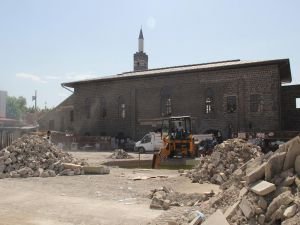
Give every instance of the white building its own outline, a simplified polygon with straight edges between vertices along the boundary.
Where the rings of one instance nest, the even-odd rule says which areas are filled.
[[[0,119],[1,117],[5,118],[6,116],[6,102],[7,92],[5,91],[1,91],[0,89]]]

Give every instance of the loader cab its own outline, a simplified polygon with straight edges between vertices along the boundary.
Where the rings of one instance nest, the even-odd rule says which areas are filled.
[[[168,137],[171,139],[184,139],[188,137],[192,133],[191,124],[191,117],[189,116],[182,116],[180,117],[171,117],[167,119],[164,119],[162,125],[162,138],[167,137]]]

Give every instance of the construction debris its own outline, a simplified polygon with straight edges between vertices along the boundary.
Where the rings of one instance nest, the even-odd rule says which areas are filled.
[[[23,177],[21,178],[32,177],[52,177],[58,175],[77,175],[84,174],[82,167],[85,163],[76,159],[72,155],[58,149],[51,143],[47,140],[41,137],[33,135],[25,135],[18,139],[6,148],[0,151],[0,178],[16,178]]]
[[[84,172],[84,174],[108,174],[110,173],[110,169],[106,166],[100,165],[102,166],[84,166],[82,167]]]
[[[230,139],[214,147],[213,153],[209,156],[202,157],[199,164],[192,170],[187,174],[192,180],[194,182],[200,182],[198,183],[209,182],[215,184],[222,184],[229,180],[233,173],[235,171],[248,161],[262,155],[260,147],[249,143],[241,139]],[[240,174],[241,177],[244,174]]]
[[[112,155],[111,155],[107,158],[118,159],[130,159],[134,157],[130,155],[127,152],[122,149],[115,149]]]
[[[297,137],[282,145],[276,152],[261,156],[247,163],[242,167],[246,172],[246,176],[235,183],[232,183],[232,188],[242,191],[239,187],[242,185],[246,187],[249,191],[241,198],[234,195],[231,197],[236,202],[229,204],[223,208],[232,211],[224,213],[229,223],[237,225],[244,224],[284,224],[288,225],[299,224],[300,212],[300,194],[299,196],[300,187],[299,176],[296,171],[296,164],[297,158],[300,154],[300,138],[298,135]],[[257,166],[257,162],[262,163],[257,167],[255,176],[253,176],[253,171],[249,172],[249,168],[254,168],[254,164]],[[216,196],[217,199],[221,199],[229,189],[228,189]],[[262,180],[249,179],[249,173],[253,177]],[[244,181],[248,179],[248,183]]]
[[[166,210],[170,208],[172,206],[194,206],[199,204],[204,201],[209,200],[207,199],[215,194],[213,192],[209,193],[201,194],[196,193],[190,194],[186,194],[175,192],[170,188],[164,187],[160,187],[162,188],[152,190],[148,198],[152,199],[150,206],[151,209],[162,209]]]

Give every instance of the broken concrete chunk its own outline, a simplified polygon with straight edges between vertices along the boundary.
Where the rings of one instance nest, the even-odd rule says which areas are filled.
[[[296,137],[292,139],[284,144],[283,145],[284,150],[287,152],[283,167],[283,170],[288,170],[286,169],[292,168],[294,167],[295,161],[297,156],[300,155],[300,137],[298,136],[296,136]]]
[[[66,169],[70,169],[74,170],[79,168],[80,169],[83,167],[80,165],[75,164],[71,163],[62,163],[62,164],[65,170]]]
[[[110,173],[110,169],[108,167],[104,166],[83,166],[84,173],[87,174],[108,174]]]
[[[210,216],[204,221],[202,225],[229,225],[229,224],[225,217],[221,211],[222,210],[218,210]]]
[[[283,145],[284,150],[286,153],[286,157],[284,161],[283,168],[283,170],[286,170],[294,167],[296,158],[299,154],[300,156],[300,137],[298,136],[290,140],[284,144]]]
[[[253,216],[254,216],[255,212],[253,208],[251,203],[244,197],[239,205],[239,207],[242,211],[246,218],[247,216],[248,220],[250,218]]]
[[[298,205],[294,204],[293,205],[287,208],[286,209],[283,214],[285,218],[290,218],[294,216],[296,214],[297,210],[297,206]]]
[[[263,178],[264,178],[265,174],[265,167],[267,163],[265,161],[264,163],[257,167],[253,170],[247,174],[246,173],[245,179],[247,184],[249,184],[257,181]]]
[[[158,197],[153,197],[151,202],[150,207],[152,209],[163,209],[164,200],[162,199],[156,198]]]
[[[258,206],[264,210],[267,209],[268,204],[266,200],[262,197],[260,197],[258,201]]]
[[[276,190],[276,186],[272,183],[266,181],[260,180],[262,181],[259,181],[250,186],[250,190],[257,194],[258,195],[263,196],[268,194]]]
[[[265,224],[265,215],[261,214],[260,214],[257,219],[258,223],[261,225]]]
[[[273,175],[279,174],[282,172],[283,164],[287,153],[285,152],[279,152],[281,153],[276,153],[271,156],[267,163],[265,167],[265,180],[267,181],[271,181],[271,179],[275,176]]]
[[[275,213],[276,210],[279,209],[280,206],[286,206],[290,204],[290,203],[294,201],[293,195],[292,195],[290,191],[287,191],[274,198],[270,204],[267,209],[266,216],[267,219],[271,217],[273,213]]]
[[[295,179],[294,175],[293,177],[286,177],[281,184],[283,186],[289,186],[293,184],[295,180]]]

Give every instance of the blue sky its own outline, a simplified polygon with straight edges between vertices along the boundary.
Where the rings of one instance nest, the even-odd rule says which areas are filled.
[[[55,106],[69,95],[69,92],[61,87],[60,83],[76,80],[115,74],[132,70],[133,64],[133,53],[137,51],[139,30],[142,24],[145,41],[145,50],[149,57],[149,68],[190,64],[233,59],[252,60],[286,58],[290,59],[293,83],[300,83],[300,49],[299,45],[300,37],[300,1],[296,0],[206,0],[191,0],[187,1],[177,0],[146,1],[140,0],[121,1],[78,0],[0,0],[0,90],[7,90],[10,96],[26,96],[29,107],[34,104],[31,100],[34,90],[38,90],[38,106],[44,107],[46,101],[48,107]]]

